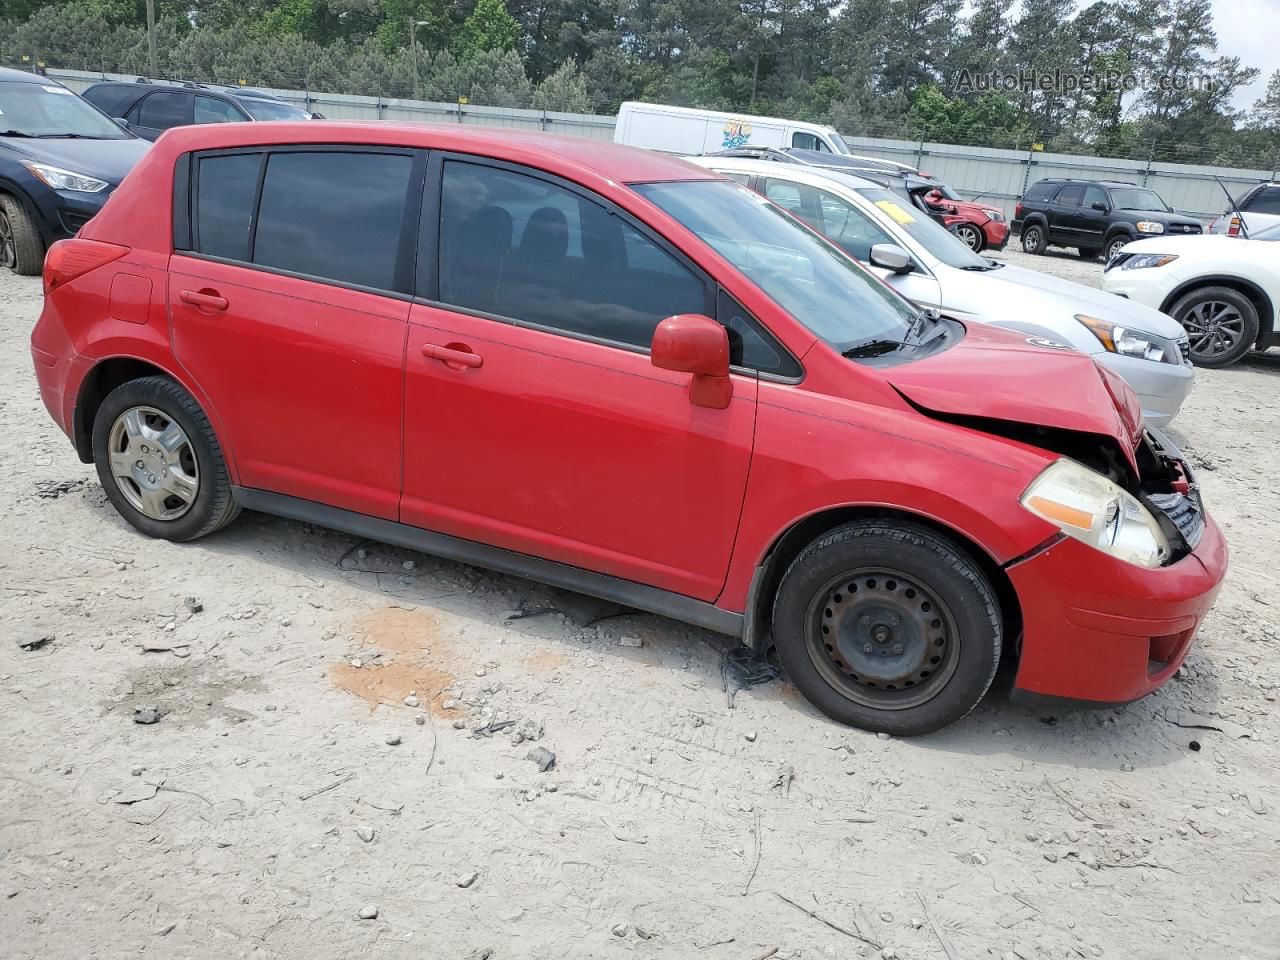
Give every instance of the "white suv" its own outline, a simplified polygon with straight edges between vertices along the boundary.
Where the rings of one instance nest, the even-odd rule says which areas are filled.
[[[1234,207],[1210,223],[1207,232],[1215,234],[1224,234],[1234,237],[1243,235],[1240,222],[1242,218],[1248,235],[1252,236],[1273,226],[1280,225],[1280,182],[1259,184],[1247,192]]]

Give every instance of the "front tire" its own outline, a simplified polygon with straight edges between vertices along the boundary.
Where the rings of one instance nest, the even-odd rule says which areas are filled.
[[[1047,233],[1042,225],[1036,223],[1023,226],[1021,237],[1021,244],[1024,252],[1036,255],[1043,255],[1047,249],[1048,243]]]
[[[1253,349],[1257,342],[1259,330],[1259,317],[1256,307],[1246,296],[1231,287],[1211,286],[1196,290],[1179,299],[1169,312],[1187,331],[1190,342],[1191,359],[1194,365],[1210,368],[1226,367],[1238,361]]]
[[[32,276],[41,274],[45,251],[43,242],[34,223],[21,202],[11,195],[0,195],[0,266],[8,269],[19,275]]]
[[[128,382],[111,391],[98,409],[93,423],[92,448],[99,478],[109,500],[125,520],[147,536],[177,541],[193,540],[219,530],[233,520],[240,511],[232,496],[230,479],[219,443],[203,410],[185,389],[167,377],[154,376]]]
[[[984,247],[984,237],[982,231],[972,224],[966,223],[961,223],[956,228],[956,236],[972,250],[979,253]]]
[[[982,700],[995,675],[1002,647],[1002,622],[994,590],[984,572],[964,550],[928,528],[911,522],[861,521],[843,525],[813,542],[795,558],[781,581],[774,606],[773,630],[778,656],[797,688],[822,712],[839,722],[877,732],[908,736],[930,733],[964,717]]]
[[[1106,263],[1110,262],[1122,248],[1132,241],[1132,238],[1126,235],[1118,235],[1109,240],[1104,249],[1104,259]]]

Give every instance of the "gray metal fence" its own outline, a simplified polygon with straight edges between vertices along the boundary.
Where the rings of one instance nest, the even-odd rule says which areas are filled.
[[[1237,197],[1254,184],[1277,180],[1277,170],[1256,170],[1105,158],[845,135],[854,153],[906,163],[940,177],[966,198],[986,201],[1012,215],[1014,206],[1030,184],[1047,177],[1121,180],[1153,188],[1177,211],[1205,219],[1215,217],[1229,206],[1216,177]],[[257,88],[333,119],[451,122],[536,130],[611,140],[615,117],[280,89]],[[131,76],[51,68],[47,74],[79,92],[100,79],[133,80]]]

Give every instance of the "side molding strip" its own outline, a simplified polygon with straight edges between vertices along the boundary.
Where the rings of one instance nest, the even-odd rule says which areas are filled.
[[[564,564],[306,500],[251,488],[233,487],[234,500],[243,508],[337,529],[353,535],[489,569],[593,596],[740,638],[744,629],[744,616],[680,594]]]

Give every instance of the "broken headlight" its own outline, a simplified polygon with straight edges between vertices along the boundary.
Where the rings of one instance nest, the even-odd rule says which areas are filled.
[[[1019,501],[1023,507],[1055,526],[1065,535],[1126,562],[1149,568],[1160,567],[1171,555],[1171,546],[1155,519],[1143,504],[1121,487],[1102,475],[1072,460],[1061,459],[1048,466],[1028,487]]]

